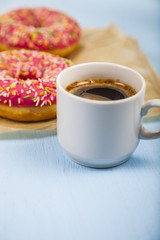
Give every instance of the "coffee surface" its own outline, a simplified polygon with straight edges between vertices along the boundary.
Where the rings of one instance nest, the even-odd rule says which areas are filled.
[[[85,80],[77,81],[72,83],[66,87],[66,90],[71,93],[75,95],[80,97],[89,99],[94,100],[107,101],[118,100],[122,99],[127,98],[136,94],[136,90],[131,86],[118,80],[106,79],[87,79]]]

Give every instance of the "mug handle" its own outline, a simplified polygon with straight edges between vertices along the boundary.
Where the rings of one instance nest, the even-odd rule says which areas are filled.
[[[160,99],[153,99],[145,102],[144,103],[141,110],[141,115],[142,117],[146,115],[148,113],[149,109],[155,107],[159,107],[160,109]],[[160,136],[160,131],[149,131],[146,129],[141,125],[140,128],[140,139],[152,139],[159,138]]]

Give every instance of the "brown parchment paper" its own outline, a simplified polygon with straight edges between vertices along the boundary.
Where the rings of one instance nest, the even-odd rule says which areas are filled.
[[[104,29],[95,29],[83,30],[82,36],[79,48],[73,53],[69,57],[73,62],[73,64],[98,61],[118,63],[132,68],[140,73],[144,78],[146,82],[146,91],[145,100],[156,98],[160,98],[160,80],[157,74],[149,62],[145,54],[141,50],[136,39],[129,37],[114,25],[112,23],[108,28]],[[1,118],[0,117],[0,133],[8,132],[12,131],[21,130],[43,130],[56,129],[56,119],[48,121],[32,123],[27,123],[17,122]],[[152,109],[147,116],[154,116],[160,114],[160,109]]]

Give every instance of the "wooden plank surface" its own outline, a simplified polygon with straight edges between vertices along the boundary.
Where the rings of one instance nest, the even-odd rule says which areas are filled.
[[[98,170],[82,167],[72,162],[62,150],[58,142],[55,131],[51,130],[45,131],[23,131],[1,134],[0,137],[0,240],[84,240],[160,240],[160,234],[160,140],[145,141],[141,141],[137,149],[130,160],[121,166],[114,168],[102,170]],[[141,49],[146,53],[151,63],[160,75],[160,69],[159,60],[160,56],[159,39],[160,34],[159,23],[159,13],[160,5],[159,0],[146,0],[138,1],[132,0],[128,1],[124,0],[97,0],[80,1],[66,0],[55,1],[49,0],[44,1],[28,0],[23,0],[23,5],[21,0],[0,1],[0,12],[8,11],[8,9],[22,6],[46,6],[62,10],[68,13],[77,19],[83,27],[106,27],[109,23],[114,21],[126,34],[134,37],[139,41]],[[144,123],[146,127],[155,130],[160,128],[160,117],[156,121],[152,120]]]
[[[0,135],[0,212],[0,239],[4,240],[37,239],[99,239],[104,240],[108,239],[113,240],[123,239],[148,240],[158,240],[160,236],[159,226],[160,214],[159,207],[160,197],[159,193],[160,181],[160,140],[142,141],[130,160],[121,166],[109,169],[101,170],[91,169],[80,166],[71,161],[61,148],[57,140],[56,131],[31,131],[23,132],[19,131]],[[156,129],[160,128],[160,117],[158,121],[146,123],[145,126],[150,129]]]

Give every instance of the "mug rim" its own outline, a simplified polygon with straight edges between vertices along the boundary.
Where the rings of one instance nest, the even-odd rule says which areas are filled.
[[[93,104],[104,105],[110,105],[121,104],[127,102],[129,102],[137,98],[145,91],[146,85],[145,81],[142,75],[133,69],[129,67],[122,65],[114,63],[108,62],[88,62],[86,63],[82,63],[74,65],[62,71],[58,76],[56,81],[57,83],[57,88],[60,88],[61,91],[69,97],[70,97],[78,101],[78,100],[82,102]],[[100,100],[94,100],[80,97],[73,94],[69,92],[63,88],[59,80],[59,78],[62,78],[65,73],[73,69],[85,66],[87,66],[88,65],[101,65],[114,66],[122,69],[131,71],[132,72],[138,76],[141,80],[142,84],[141,89],[132,96],[131,96],[127,98],[117,100],[113,101],[107,101],[103,100],[99,101]]]

